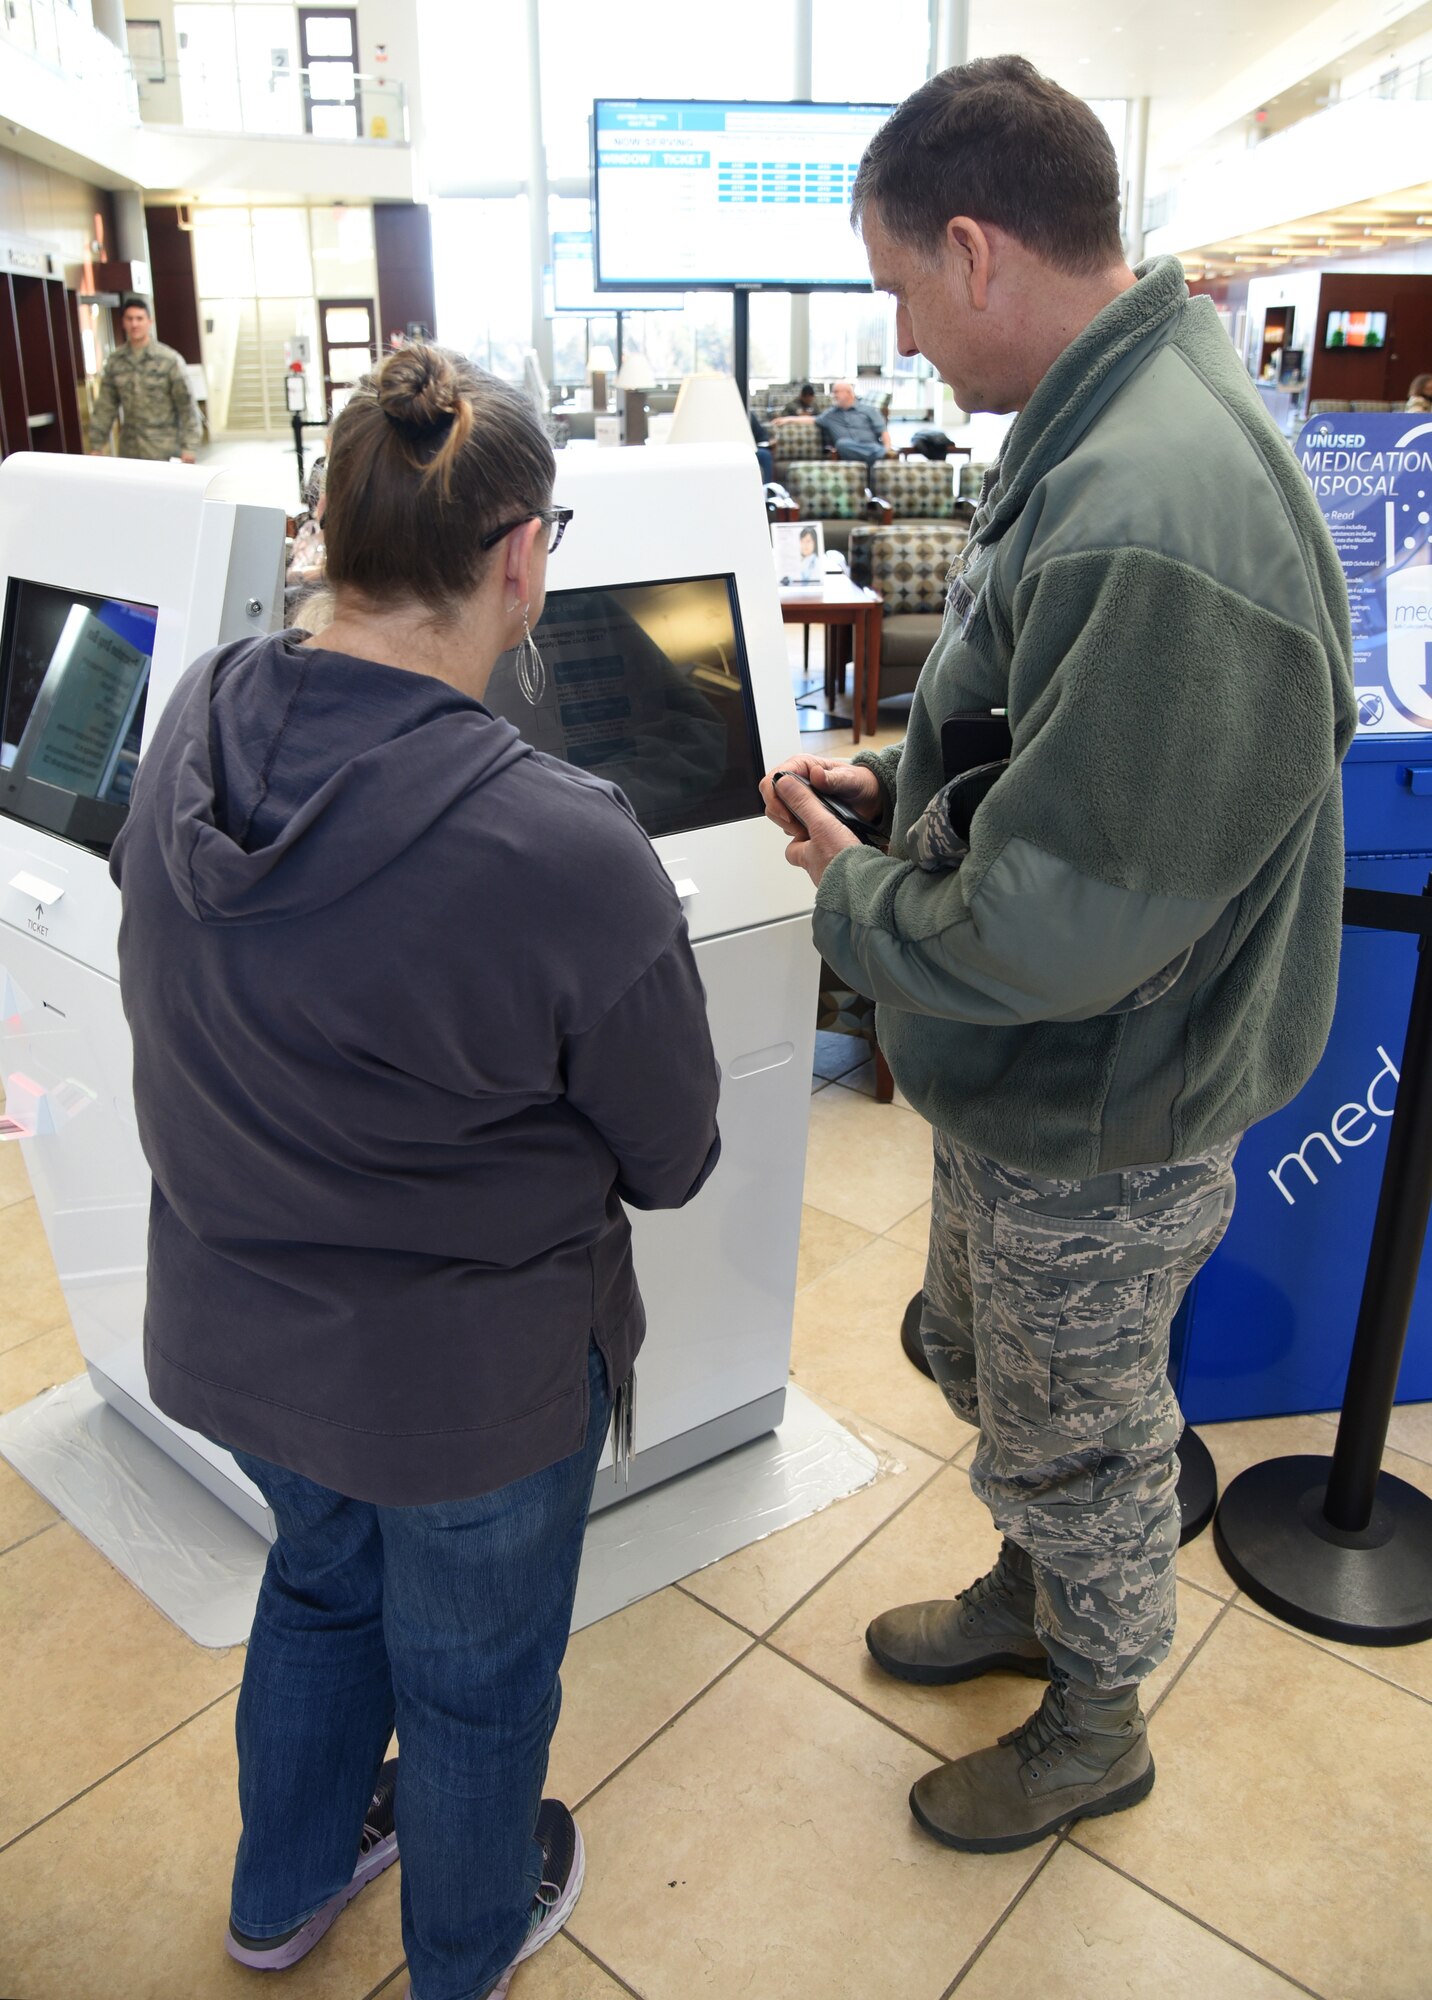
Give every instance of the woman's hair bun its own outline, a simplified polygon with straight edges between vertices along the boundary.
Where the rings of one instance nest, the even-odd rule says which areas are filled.
[[[377,375],[377,401],[384,414],[393,421],[418,431],[448,428],[465,399],[452,359],[441,347],[413,344],[386,357]]]

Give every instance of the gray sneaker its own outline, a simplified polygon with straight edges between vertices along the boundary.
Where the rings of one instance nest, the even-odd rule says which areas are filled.
[[[1056,1669],[1040,1707],[1025,1725],[1000,1739],[997,1745],[942,1765],[916,1782],[909,1803],[917,1822],[938,1841],[957,1850],[978,1853],[1008,1852],[1030,1846],[1082,1818],[1112,1814],[1140,1802],[1153,1788],[1155,1773],[1136,1685],[1104,1692],[1075,1682]]]
[[[951,1600],[926,1601],[889,1610],[872,1621],[866,1633],[867,1648],[878,1665],[891,1676],[924,1685],[954,1684],[997,1670],[1047,1679],[1050,1663],[1034,1629],[1035,1592],[1032,1565],[1025,1551],[1006,1539],[994,1568]]]

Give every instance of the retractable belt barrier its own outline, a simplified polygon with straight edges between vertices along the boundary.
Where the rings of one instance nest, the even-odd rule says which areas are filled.
[[[1242,1473],[1226,1490],[1215,1520],[1215,1541],[1226,1570],[1254,1601],[1301,1630],[1364,1645],[1399,1646],[1432,1637],[1432,1499],[1381,1468],[1432,1203],[1432,882],[1417,896],[1351,887],[1344,891],[1344,924],[1414,934],[1419,941],[1405,1049],[1333,1457],[1302,1455],[1268,1460]]]

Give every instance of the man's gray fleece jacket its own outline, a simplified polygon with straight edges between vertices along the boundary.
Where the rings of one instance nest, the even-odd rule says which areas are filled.
[[[1331,1023],[1339,959],[1343,848],[1339,763],[1356,729],[1348,606],[1336,554],[1301,471],[1247,378],[1209,300],[1190,298],[1176,260],[1156,260],[1064,352],[1012,426],[977,513],[959,583],[916,692],[904,745],[860,758],[880,776],[893,835],[888,857],[866,847],[838,853],[819,887],[814,936],[823,955],[855,988],[877,999],[879,1039],[902,1090],[933,1125],[1017,1170],[1068,1180],[1198,1155],[1287,1103],[1317,1064]],[[956,870],[930,873],[909,859],[908,833],[943,783],[940,724],[955,711],[1008,709],[1014,756],[974,816],[968,855]]]

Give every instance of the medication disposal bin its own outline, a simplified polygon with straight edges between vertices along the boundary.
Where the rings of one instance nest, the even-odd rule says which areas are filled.
[[[1335,1017],[1323,1060],[1293,1103],[1249,1132],[1236,1157],[1237,1205],[1227,1236],[1192,1288],[1175,1323],[1171,1371],[1186,1416],[1191,1423],[1339,1408],[1342,1399],[1399,1073],[1418,946],[1411,936],[1346,927]],[[1353,743],[1343,769],[1348,881],[1353,886],[1417,895],[1432,872],[1432,737],[1364,733]],[[1399,1401],[1432,1399],[1432,1243],[1424,1258],[1399,1384]]]

